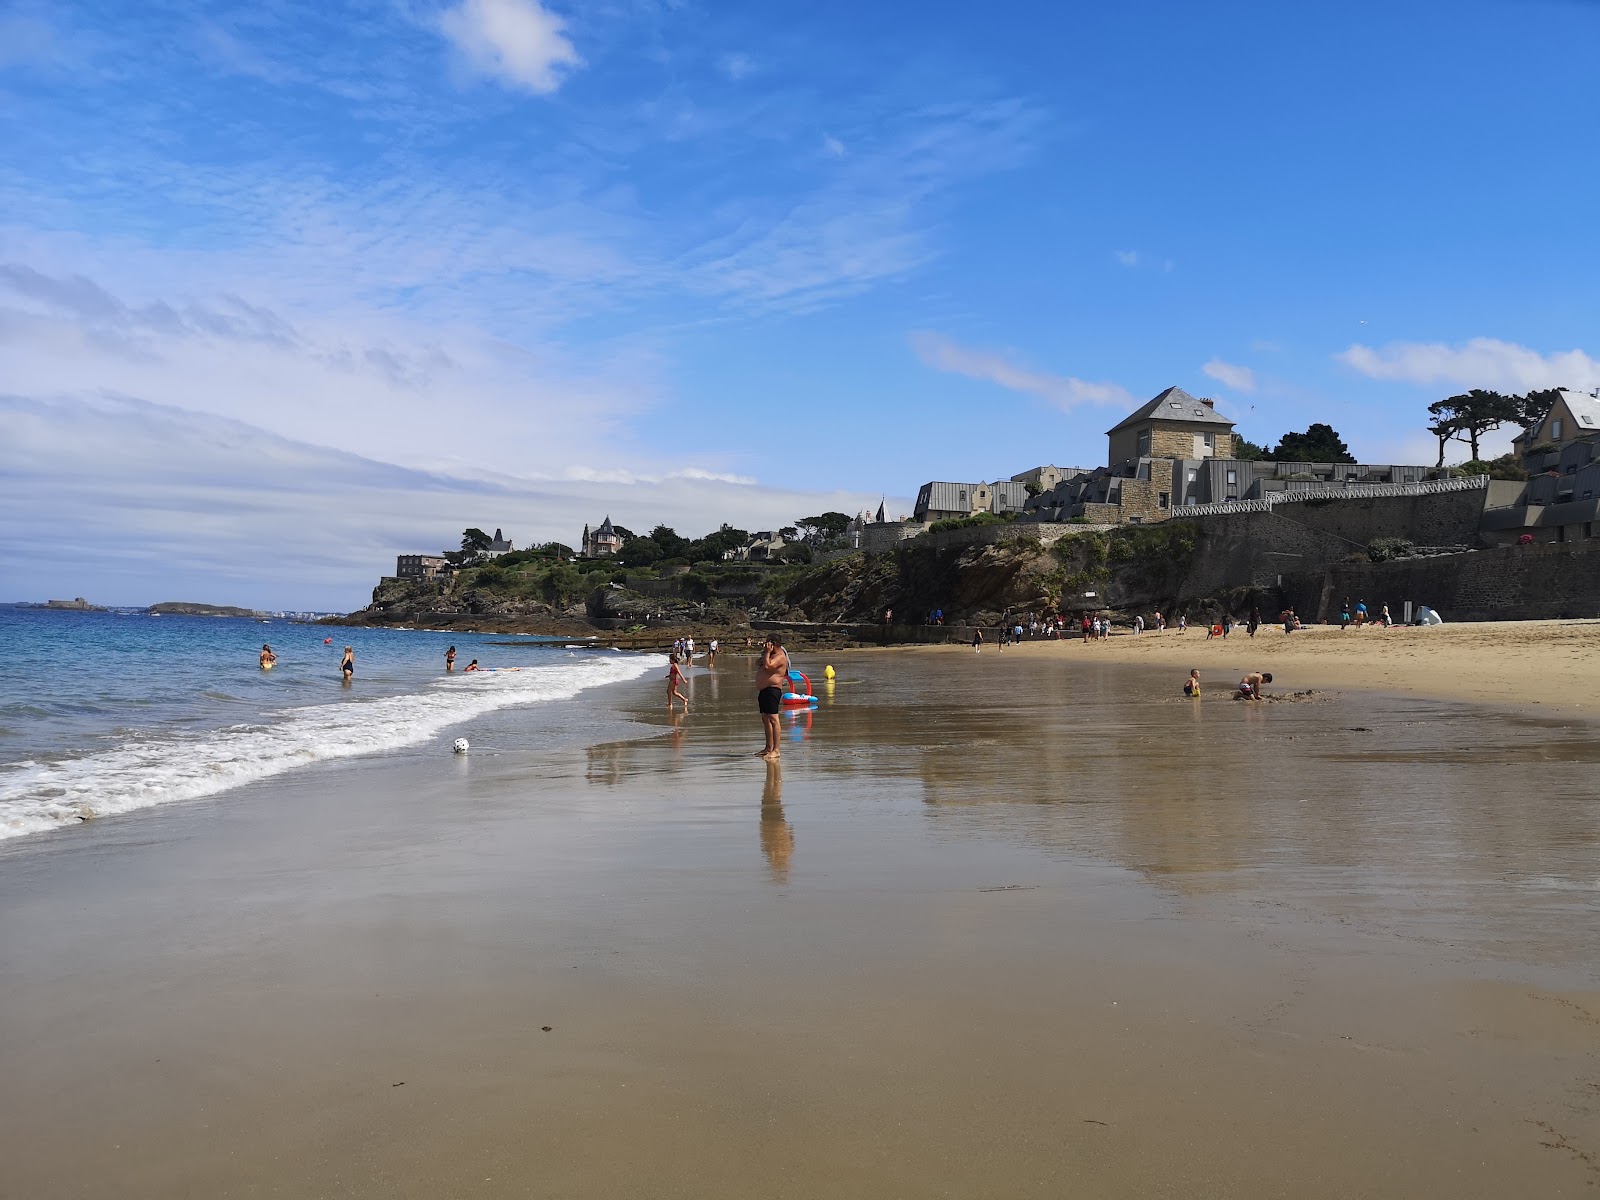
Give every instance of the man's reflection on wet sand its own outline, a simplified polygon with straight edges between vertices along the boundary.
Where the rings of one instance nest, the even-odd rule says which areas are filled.
[[[767,860],[773,883],[782,884],[787,883],[789,864],[794,850],[794,840],[792,827],[785,818],[782,806],[782,781],[781,764],[776,761],[767,761],[760,816],[760,842],[763,855]]]

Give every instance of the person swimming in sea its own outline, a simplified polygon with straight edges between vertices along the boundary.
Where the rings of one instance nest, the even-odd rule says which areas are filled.
[[[260,667],[263,669],[271,669],[275,664],[277,657],[268,644],[263,644],[259,657]]]
[[[484,669],[480,667],[478,660],[474,657],[469,663],[465,669],[465,672],[478,672]]]
[[[353,647],[346,645],[344,649],[340,669],[344,683],[348,685],[353,677],[354,665],[354,658]]]

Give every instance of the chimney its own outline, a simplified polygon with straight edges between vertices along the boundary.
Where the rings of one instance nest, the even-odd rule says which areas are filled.
[[[1214,409],[1214,399],[1202,398],[1201,403],[1208,408]]]

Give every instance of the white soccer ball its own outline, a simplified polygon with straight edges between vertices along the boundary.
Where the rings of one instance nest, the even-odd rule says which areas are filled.
[[[461,754],[466,753],[469,749],[469,743],[467,739],[463,737],[455,739],[453,746],[454,753]]]

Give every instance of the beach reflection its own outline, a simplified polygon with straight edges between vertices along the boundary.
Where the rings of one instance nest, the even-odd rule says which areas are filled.
[[[790,863],[794,848],[793,826],[786,819],[782,805],[782,768],[778,761],[768,761],[762,794],[760,816],[760,846],[767,863],[772,882],[779,884],[787,883]]]

